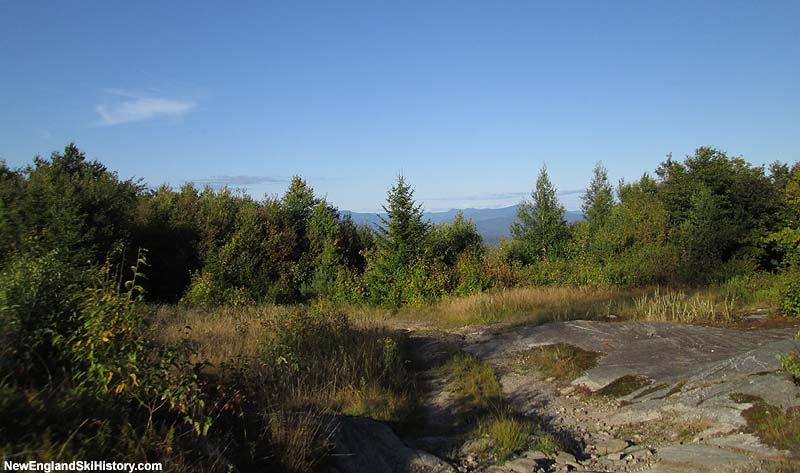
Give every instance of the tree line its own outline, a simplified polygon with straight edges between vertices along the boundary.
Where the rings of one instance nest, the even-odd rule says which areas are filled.
[[[149,190],[141,181],[125,180],[72,145],[17,170],[0,163],[0,275],[3,281],[40,274],[42,284],[84,285],[82,270],[109,262],[126,269],[142,247],[147,253],[142,284],[150,300],[206,306],[260,303],[293,303],[322,298],[342,303],[367,303],[393,306],[427,303],[448,295],[465,295],[490,289],[525,285],[640,286],[655,284],[696,285],[722,281],[744,274],[794,270],[800,260],[800,164],[774,163],[766,168],[705,146],[681,161],[668,157],[652,174],[613,186],[603,165],[598,163],[581,202],[585,220],[569,225],[545,166],[541,169],[530,198],[522,202],[508,239],[497,248],[486,248],[472,222],[459,215],[451,222],[434,226],[426,219],[409,183],[400,175],[388,192],[381,225],[374,229],[355,224],[300,177],[294,177],[283,196],[268,196],[260,200],[230,189],[215,190],[187,184],[178,189],[165,186]]]

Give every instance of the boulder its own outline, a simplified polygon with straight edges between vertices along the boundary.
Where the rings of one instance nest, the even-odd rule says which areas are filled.
[[[332,466],[342,473],[456,473],[455,469],[445,461],[429,453],[412,448],[402,442],[387,425],[369,419],[343,416],[336,418],[332,438],[334,445],[332,456]]]

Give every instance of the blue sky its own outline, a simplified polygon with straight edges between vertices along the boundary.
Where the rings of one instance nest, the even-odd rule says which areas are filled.
[[[192,181],[241,186],[256,196],[283,192],[291,175],[300,174],[339,208],[361,211],[379,209],[397,173],[401,170],[429,211],[460,207],[498,207],[516,203],[532,189],[540,166],[545,162],[567,208],[579,207],[578,191],[587,185],[594,162],[603,160],[613,179],[635,178],[652,169],[670,152],[681,158],[702,145],[716,146],[756,164],[800,160],[800,2],[602,1],[576,2],[488,1],[349,1],[157,2],[0,0],[0,158],[17,167],[74,141],[92,158],[101,160],[124,177],[140,177],[152,185]]]

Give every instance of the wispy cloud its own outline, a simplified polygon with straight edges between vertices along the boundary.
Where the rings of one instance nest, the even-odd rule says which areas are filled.
[[[208,185],[215,188],[226,187],[244,187],[261,184],[284,183],[290,182],[286,177],[268,176],[240,175],[232,176],[222,175],[224,176],[213,176],[208,178],[196,179],[193,182],[204,185]]]
[[[189,101],[155,96],[151,94],[141,93],[118,89],[105,89],[105,93],[116,97],[115,101],[98,105],[94,108],[100,119],[100,124],[107,126],[133,122],[140,122],[166,116],[178,116],[188,113],[197,106],[193,101]]]

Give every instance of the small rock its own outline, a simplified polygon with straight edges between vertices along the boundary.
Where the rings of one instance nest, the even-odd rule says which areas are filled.
[[[461,451],[465,455],[470,453],[484,451],[489,448],[491,441],[487,438],[480,438],[478,439],[474,439],[467,442],[462,446]]]
[[[506,463],[504,466],[507,469],[513,471],[517,473],[529,473],[539,466],[536,460],[528,458],[522,457]]]
[[[646,449],[646,447],[637,444],[633,444],[624,449],[623,452],[627,454],[631,454]]]
[[[536,450],[532,450],[526,452],[521,455],[525,458],[526,458],[534,460],[545,460],[549,459],[549,456],[540,451]]]
[[[597,452],[601,455],[605,455],[622,451],[628,447],[628,442],[626,441],[613,438],[598,441],[596,445]]]
[[[605,456],[605,458],[606,458],[613,461],[618,461],[622,458],[622,454],[620,453],[612,453]]]
[[[560,394],[565,396],[573,393],[575,390],[574,386],[568,386],[564,388],[563,387],[560,391],[559,390]]]
[[[572,454],[565,452],[559,452],[554,459],[557,464],[569,465],[577,468],[579,465],[576,459]]]

